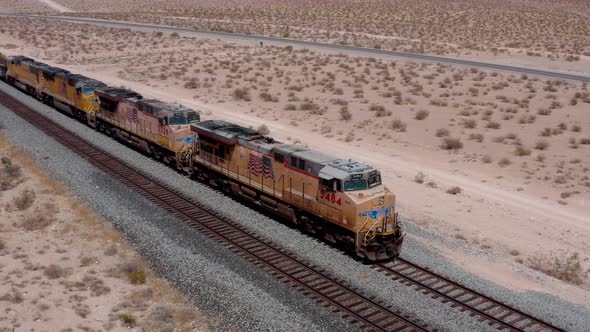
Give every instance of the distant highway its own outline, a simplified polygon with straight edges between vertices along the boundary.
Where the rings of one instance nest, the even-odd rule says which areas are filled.
[[[358,47],[293,39],[288,39],[265,36],[214,31],[200,30],[189,28],[161,25],[129,22],[115,21],[87,18],[76,18],[61,16],[50,16],[15,14],[4,14],[0,13],[1,16],[36,18],[65,21],[75,23],[80,23],[93,24],[112,27],[143,29],[149,29],[155,31],[178,32],[195,34],[227,39],[237,39],[259,41],[276,44],[283,44],[303,46],[341,51],[353,52],[363,56],[375,55],[386,56],[431,62],[435,63],[448,64],[497,70],[558,79],[585,82],[590,82],[590,76],[577,75],[532,68],[514,66],[468,60],[430,55]]]

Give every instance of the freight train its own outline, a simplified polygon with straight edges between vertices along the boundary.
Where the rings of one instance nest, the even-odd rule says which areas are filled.
[[[368,165],[349,159],[342,159],[307,148],[301,145],[281,143],[252,129],[221,120],[201,120],[199,113],[189,108],[153,99],[144,99],[142,95],[130,90],[111,87],[99,81],[39,62],[23,56],[6,57],[0,55],[0,77],[9,84],[70,115],[94,129],[111,136],[171,166],[232,195],[254,204],[279,216],[301,229],[337,245],[367,261],[391,260],[399,255],[405,235],[395,207],[395,195],[382,184],[380,172]]]

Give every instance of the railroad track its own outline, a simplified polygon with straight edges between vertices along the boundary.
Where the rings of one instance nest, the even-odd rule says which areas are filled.
[[[401,283],[414,288],[417,291],[439,300],[443,303],[447,303],[461,311],[468,311],[471,317],[476,317],[479,321],[503,331],[551,332],[563,330],[518,310],[478,292],[470,289],[444,277],[436,274],[398,257],[397,261],[373,265],[373,267]]]
[[[35,111],[3,91],[0,91],[0,103],[81,157],[136,191],[148,199],[209,237],[223,244],[237,254],[326,307],[330,307],[333,312],[338,314],[350,323],[368,331],[389,331],[404,332],[433,330],[427,326],[407,319],[390,307],[366,297],[344,283],[322,270],[299,259],[292,253],[279,247],[271,242],[266,242],[245,230],[239,225],[151,177],[138,171],[121,160],[87,141],[41,114]]]

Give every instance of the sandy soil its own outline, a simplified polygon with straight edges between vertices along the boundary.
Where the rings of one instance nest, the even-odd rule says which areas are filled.
[[[505,286],[520,290],[541,289],[581,303],[589,304],[587,270],[590,251],[586,240],[590,234],[590,215],[588,208],[590,185],[587,166],[590,162],[590,119],[587,110],[590,103],[590,92],[585,85],[465,68],[374,58],[366,58],[286,47],[255,47],[245,44],[229,44],[219,40],[199,40],[182,36],[59,23],[1,18],[1,49],[12,54],[23,54],[100,79],[112,85],[130,87],[148,96],[181,103],[201,111],[204,118],[220,118],[255,127],[265,124],[274,137],[287,142],[304,144],[333,155],[367,162],[382,170],[386,184],[397,193],[400,211],[403,216],[476,251],[465,254],[439,249],[467,269]],[[530,266],[552,274],[549,257],[561,261],[575,253],[580,266],[572,268],[580,278],[575,286],[539,276]],[[457,195],[448,192],[453,186],[462,189]],[[501,267],[509,274],[502,274],[490,267]]]
[[[163,330],[188,331],[206,331],[208,324],[206,318],[193,307],[171,286],[153,274],[136,254],[111,226],[65,191],[63,187],[40,171],[23,153],[10,146],[0,132],[0,227],[0,308],[0,331],[71,331],[75,330],[94,331],[148,331]]]

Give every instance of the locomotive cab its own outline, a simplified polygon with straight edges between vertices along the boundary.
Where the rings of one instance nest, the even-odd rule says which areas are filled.
[[[395,196],[382,184],[380,172],[369,166],[350,160],[339,160],[331,163],[320,171],[321,190],[329,192],[341,192],[342,202],[342,224],[350,225],[354,233],[355,250],[371,261],[376,261],[398,256],[404,236],[402,227],[398,220],[395,211]]]

